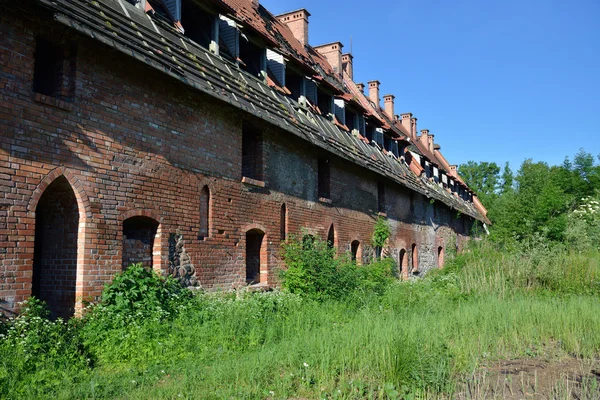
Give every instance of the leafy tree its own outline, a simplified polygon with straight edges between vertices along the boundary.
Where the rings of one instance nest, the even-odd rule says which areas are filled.
[[[469,161],[465,164],[461,164],[458,169],[460,176],[464,179],[468,186],[474,190],[484,205],[490,205],[497,197],[497,191],[499,187],[500,177],[499,178],[500,168],[495,162],[481,162]]]
[[[502,181],[501,193],[507,193],[513,190],[513,186],[514,180],[513,173],[509,166],[509,162],[506,162],[503,170],[501,179]]]

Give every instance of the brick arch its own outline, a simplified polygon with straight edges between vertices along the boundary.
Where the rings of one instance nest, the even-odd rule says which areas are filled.
[[[41,197],[45,190],[59,177],[64,176],[71,186],[75,194],[80,211],[80,221],[86,221],[89,216],[90,218],[92,213],[91,204],[82,184],[81,184],[76,175],[73,171],[63,166],[54,169],[43,178],[34,191],[28,206],[28,211],[34,213]],[[83,214],[81,210],[85,211]]]
[[[83,186],[77,177],[75,172],[64,166],[59,166],[44,176],[32,194],[31,199],[28,205],[28,222],[33,226],[35,232],[36,216],[36,212],[40,200],[48,187],[60,177],[64,177],[70,186],[75,196],[79,216],[77,232],[76,278],[75,287],[75,313],[77,314],[83,309],[83,299],[89,297],[85,285],[87,271],[86,268],[90,268],[92,259],[90,247],[88,243],[88,229],[89,221],[92,217],[92,209],[90,201]],[[30,254],[31,258],[27,260],[28,266],[33,272],[34,254]],[[33,289],[33,281],[30,282]]]
[[[117,240],[119,243],[123,243],[123,223],[128,219],[135,217],[147,217],[157,222],[158,224],[152,248],[152,267],[155,271],[165,273],[168,271],[168,236],[163,224],[163,219],[160,213],[152,209],[132,209],[122,212],[117,218],[119,226],[117,236]],[[121,260],[123,255],[123,250],[122,247],[120,250]]]
[[[260,224],[253,223],[245,226],[242,231],[243,239],[245,246],[245,266],[244,266],[246,281],[247,284],[259,283],[263,285],[268,285],[270,280],[269,272],[269,239],[266,228]]]

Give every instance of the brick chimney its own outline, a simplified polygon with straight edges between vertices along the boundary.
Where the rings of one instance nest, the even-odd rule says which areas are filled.
[[[341,42],[335,42],[323,45],[315,47],[315,50],[325,57],[336,73],[341,74],[342,72],[342,53],[341,53],[343,46]]]
[[[402,125],[409,134],[409,135],[414,141],[414,138],[412,134],[412,122],[411,124],[412,117],[412,113],[404,113],[402,114],[401,115],[401,123]]]
[[[376,80],[372,81],[369,81],[368,84],[369,93],[368,94],[369,99],[374,103],[377,109],[379,109],[380,105],[379,98],[379,88],[380,82]]]
[[[393,95],[388,94],[383,97],[384,99],[384,107],[385,113],[390,120],[394,121],[395,116],[394,113],[394,102],[395,96]]]
[[[450,170],[454,177],[455,176],[456,178],[457,174],[457,165],[450,165]]]
[[[362,83],[358,83],[356,84],[357,88],[361,91],[360,92],[364,94],[365,85]]]
[[[342,55],[342,67],[344,72],[349,76],[352,81],[353,79],[353,55],[349,53],[347,53]]]
[[[251,0],[251,1],[253,8],[257,9],[259,6],[259,0]]]
[[[411,133],[412,137],[416,140],[417,136],[417,118],[415,117],[411,117],[410,122],[411,120]]]
[[[425,129],[423,129],[420,131],[421,135],[419,138],[419,139],[424,146],[429,149],[429,130]]]
[[[308,18],[311,14],[305,9],[301,9],[299,10],[290,12],[279,15],[277,17],[279,21],[286,25],[291,31],[295,38],[304,46],[308,45],[309,41],[308,22]],[[258,0],[251,0],[254,2],[258,3]]]

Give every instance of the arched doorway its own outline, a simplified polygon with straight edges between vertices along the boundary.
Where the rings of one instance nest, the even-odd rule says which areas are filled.
[[[122,266],[123,270],[135,263],[142,263],[145,268],[153,268],[153,253],[155,241],[159,225],[157,221],[152,218],[144,216],[133,216],[123,221],[122,259]]]
[[[400,271],[399,277],[406,279],[408,278],[409,274],[408,262],[408,258],[407,253],[405,249],[401,249],[399,255],[398,263],[399,267],[399,273]]]
[[[267,243],[264,232],[258,229],[252,229],[246,233],[246,280],[247,284],[251,284],[266,283],[267,275],[267,252],[266,245]]]
[[[41,196],[36,208],[35,238],[33,266],[32,289],[32,295],[47,303],[52,318],[60,317],[67,318],[73,315],[75,307],[77,271],[77,256],[79,221],[79,211],[75,194],[69,182],[64,176],[60,176],[49,185]]]
[[[334,248],[335,244],[335,229],[333,224],[331,224],[331,225],[328,232],[327,239],[327,244],[328,248]]]
[[[414,274],[418,274],[419,272],[418,252],[417,245],[413,243],[412,246],[411,250],[412,266],[412,273]]]
[[[351,257],[352,261],[359,265],[361,264],[362,256],[361,248],[360,243],[358,240],[354,240],[351,244]]]
[[[444,250],[442,246],[438,247],[438,252],[437,256],[438,264],[438,268],[443,268],[444,264]]]

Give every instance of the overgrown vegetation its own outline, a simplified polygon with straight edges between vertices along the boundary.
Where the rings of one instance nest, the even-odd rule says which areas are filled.
[[[447,261],[446,268],[415,281],[403,282],[389,279],[389,260],[358,268],[346,258],[335,259],[326,244],[316,239],[308,246],[300,240],[290,240],[283,251],[290,266],[283,292],[188,294],[170,281],[138,266],[128,269],[106,288],[101,304],[91,306],[83,319],[51,322],[45,319],[39,301],[31,300],[24,314],[2,325],[0,348],[0,397],[13,398],[267,398],[414,398],[428,395],[454,397],[462,382],[481,364],[490,360],[539,356],[550,346],[562,353],[589,359],[600,356],[600,252],[593,248],[575,250],[533,241],[516,245],[509,251],[498,251],[496,243],[473,243],[467,251]]]

